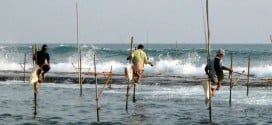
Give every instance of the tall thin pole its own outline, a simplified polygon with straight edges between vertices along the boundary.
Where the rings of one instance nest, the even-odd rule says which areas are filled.
[[[37,113],[37,82],[35,82],[34,85],[34,113],[32,114],[36,115]]]
[[[82,71],[82,67],[81,56],[81,51],[79,51],[79,76],[80,90],[80,96],[82,96],[82,73],[81,75]]]
[[[134,83],[133,87],[134,85],[133,94],[133,102],[136,102],[136,84],[138,84],[134,82]]]
[[[128,100],[130,87],[130,79],[128,77],[127,87],[126,100],[126,111],[128,114]]]
[[[108,85],[111,90],[112,86],[111,88],[112,80],[112,67],[111,65],[110,75],[111,73],[110,78],[109,85]]]
[[[270,40],[272,44],[272,35],[270,33]]]
[[[26,53],[24,53],[24,62],[23,66],[24,78],[24,84],[26,80]]]
[[[126,111],[128,114],[128,101],[130,86],[130,80],[131,82],[130,78],[128,78],[127,87],[126,101]],[[130,46],[130,54],[131,56],[133,49],[132,51],[133,47],[133,37],[132,35],[131,39],[130,43],[131,41]],[[131,64],[131,60],[130,58],[130,62]],[[132,79],[133,79],[133,78],[132,77]]]
[[[206,0],[206,9],[207,19],[206,17],[207,21],[207,29],[208,43],[208,47],[207,45],[208,49],[208,62],[210,61],[209,58],[210,60],[211,51],[210,50],[211,46],[210,43],[211,45],[210,31],[209,18],[209,13],[208,4],[208,0]]]
[[[95,59],[96,61],[95,57],[95,53],[94,55],[94,74],[96,85],[96,104],[97,118],[97,122],[100,122],[99,117],[99,109],[100,111],[99,103],[98,100],[99,102],[98,95],[98,89],[97,78],[96,67],[96,63]]]
[[[229,88],[230,86],[229,90],[230,88],[229,102],[230,107],[231,106],[232,94],[232,81],[233,83],[232,79],[232,75],[233,77],[232,72],[230,72],[229,77],[230,81]],[[233,53],[231,53],[231,63],[230,68],[233,69]]]
[[[250,61],[251,59],[249,55],[248,60],[248,69],[247,82],[247,97],[249,94],[249,87],[250,73]]]
[[[38,90],[37,85],[38,87],[37,82],[35,82],[33,86],[34,96],[34,113],[33,113],[35,117],[37,113],[37,90],[38,92],[37,88]],[[33,65],[33,70],[36,70],[35,67],[36,62],[37,58],[37,47],[38,49],[37,44],[34,44],[32,50],[34,56]]]
[[[78,11],[78,0],[76,0],[76,28],[77,32],[76,30],[77,34],[76,37],[77,41],[77,45],[78,55],[78,81],[80,85],[80,89],[81,89],[82,85],[81,87],[81,74],[80,67],[81,69],[80,65],[81,61],[80,63],[80,53],[79,38],[79,23],[78,19],[79,21],[78,16],[79,18]],[[82,96],[82,91],[80,90],[80,96]]]
[[[178,47],[178,41],[176,41],[176,59],[177,59]]]
[[[132,35],[131,39],[130,50],[130,56],[132,54],[133,50],[133,45],[134,37]],[[130,62],[131,64],[131,59]]]
[[[76,0],[76,23],[77,37],[76,35],[77,39],[77,45],[78,53],[79,55],[79,49],[80,51],[79,44],[79,25],[78,16],[79,18],[78,11],[78,0]],[[78,64],[78,66],[79,66],[79,65]]]
[[[209,18],[209,7],[208,0],[206,0],[206,13],[207,29],[208,44],[207,47],[208,51],[207,58],[207,64],[211,63],[210,62],[210,57],[211,53],[210,50],[211,52],[210,47],[211,42],[210,33]],[[210,96],[209,101],[209,119],[211,123],[212,120],[212,107],[211,102],[212,104],[212,98],[211,91],[209,91],[209,98]],[[209,88],[211,88],[211,82],[209,78]]]
[[[136,83],[134,81],[133,88],[134,86],[133,93],[133,102],[136,102]],[[131,37],[131,54],[132,52],[132,46],[134,39],[134,37]]]

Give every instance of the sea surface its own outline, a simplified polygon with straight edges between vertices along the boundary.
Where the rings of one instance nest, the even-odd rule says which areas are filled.
[[[207,52],[206,45],[202,44],[148,44],[144,46],[150,60],[156,65],[153,67],[146,65],[145,72],[149,74],[178,75],[193,76],[206,75],[203,71],[207,61]],[[239,72],[245,71],[247,75],[248,59],[250,56],[250,74],[254,75],[254,76],[263,78],[272,76],[272,44],[216,44],[211,46],[211,58],[215,57],[217,49],[221,48],[225,49],[226,53],[225,59],[223,64],[228,67],[230,66],[231,54],[233,54],[233,66],[234,71]],[[95,54],[97,68],[98,72],[105,71],[109,71],[112,66],[114,73],[123,73],[124,69],[128,62],[126,59],[130,52],[130,44],[80,44],[82,68],[86,70],[93,70],[94,64],[93,58]],[[2,44],[0,47],[0,70],[9,70],[22,71],[22,64],[26,62],[26,70],[31,70],[33,66],[32,55],[32,44]],[[75,72],[78,65],[78,56],[79,58],[77,44],[49,44],[49,53],[51,57],[51,72]],[[133,48],[137,47],[138,43],[134,43]],[[39,48],[43,45],[42,44],[38,44]],[[25,57],[26,61],[23,61]]]
[[[230,106],[229,101],[229,88],[225,85],[212,100],[212,121],[210,124],[208,107],[204,102],[204,95],[202,86],[198,85],[194,86],[170,85],[163,86],[159,85],[138,85],[136,92],[136,102],[132,103],[132,90],[130,93],[128,104],[128,114],[125,109],[126,103],[126,85],[112,85],[112,89],[106,89],[98,102],[101,109],[99,113],[99,124],[106,125],[114,124],[115,125],[177,125],[200,124],[204,125],[209,124],[239,125],[252,124],[265,125],[272,124],[272,99],[271,88],[263,87],[257,87],[251,88],[247,97],[246,87],[242,86],[234,87],[232,91],[232,102]],[[42,84],[37,99],[36,115],[33,114],[35,110],[33,91],[33,86],[19,81],[0,82],[0,89],[1,93],[0,98],[0,124],[6,125],[7,124],[14,125],[19,124],[32,125],[73,124],[78,125],[97,124],[95,85],[91,84],[83,85],[83,96],[79,95],[79,84],[60,84],[50,83]],[[100,91],[103,85],[98,85]]]
[[[241,85],[233,86],[232,93],[231,106],[229,103],[229,86],[224,86],[212,99],[212,120],[210,123],[208,106],[205,103],[203,86],[181,81],[178,85],[176,79],[167,76],[185,76],[193,79],[196,77],[205,77],[204,68],[207,61],[207,51],[205,44],[149,44],[145,46],[145,50],[155,66],[153,67],[146,65],[144,75],[160,74],[159,81],[157,77],[143,78],[140,85],[137,86],[136,93],[136,102],[132,102],[132,90],[130,90],[128,105],[128,113],[125,109],[126,103],[126,84],[118,83],[112,83],[111,88],[107,88],[103,91],[103,95],[99,99],[99,107],[101,107],[99,114],[99,122],[97,122],[96,105],[96,88],[95,84],[83,84],[83,95],[80,96],[79,84],[55,83],[42,83],[37,97],[35,109],[33,91],[33,85],[23,81],[14,80],[4,81],[0,81],[0,125],[4,125],[8,124],[15,125],[67,124],[86,125],[84,124],[145,125],[165,125],[212,124],[237,125],[252,124],[265,125],[272,124],[272,90],[270,86],[256,87],[250,87],[248,96],[246,86]],[[248,60],[250,56],[250,74],[254,75],[254,80],[265,79],[271,79],[272,73],[272,55],[271,44],[236,44],[232,45],[226,44],[218,44],[212,46],[212,58],[215,54],[217,49],[222,48],[226,49],[226,56],[223,64],[228,67],[230,66],[230,55],[233,54],[234,71],[239,72],[245,71],[245,75],[248,70]],[[126,59],[130,52],[130,44],[80,44],[83,71],[93,71],[95,56],[98,72],[110,71],[111,66],[114,73],[123,74],[125,66],[129,63]],[[32,71],[33,66],[32,57],[32,44],[0,44],[0,72],[13,71],[22,71],[24,62],[26,66],[26,71]],[[78,64],[78,50],[76,44],[48,44],[51,58],[51,69],[48,74],[56,72],[76,72]],[[98,84],[98,91],[102,91],[103,83]],[[151,82],[154,80],[154,84],[144,84],[147,79]],[[160,84],[160,79],[162,83],[166,81],[170,84]],[[43,45],[39,43],[39,48]],[[225,81],[229,81],[226,76]],[[36,111],[37,114],[32,114]]]

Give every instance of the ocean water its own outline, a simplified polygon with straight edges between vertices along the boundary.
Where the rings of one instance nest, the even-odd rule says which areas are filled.
[[[97,123],[95,92],[95,85],[91,84],[87,84],[83,86],[83,96],[79,96],[79,86],[76,84],[60,84],[50,83],[42,84],[37,99],[37,107],[36,109],[37,115],[33,115],[34,107],[32,85],[17,81],[0,82],[0,88],[1,92],[0,99],[0,124],[23,124],[27,125],[56,124],[74,124],[79,125],[95,124],[108,125],[112,124],[117,125],[163,125],[167,124],[171,125],[204,124],[224,124],[233,125],[240,124],[265,125],[272,124],[271,116],[272,114],[272,99],[271,88],[261,87],[250,88],[249,96],[246,95],[246,88],[243,86],[234,87],[232,95],[232,106],[229,105],[229,92],[228,87],[224,86],[213,99],[212,104],[212,123],[209,122],[209,112],[208,107],[204,102],[203,89],[201,85],[192,86],[172,85],[174,86],[152,85],[139,85],[136,92],[136,102],[132,103],[132,90],[130,94],[128,104],[128,114],[125,110],[126,92],[126,85],[118,85],[113,84],[111,89],[106,89],[100,99],[99,104],[101,108],[100,113],[100,122]],[[99,91],[102,86],[98,85]]]
[[[181,44],[176,46],[176,44],[149,44],[145,45],[145,49],[151,61],[154,62],[155,66],[151,68],[148,64],[145,68],[145,72],[149,74],[156,74],[184,76],[205,76],[204,70],[207,60],[207,52],[205,44]],[[230,56],[233,52],[233,66],[234,71],[241,72],[245,69],[247,75],[248,59],[250,55],[251,58],[250,73],[256,77],[261,78],[266,78],[272,75],[272,44],[236,44],[232,45],[228,44],[218,44],[212,46],[211,57],[214,57],[217,49],[222,48],[226,50],[226,56],[223,64],[228,67],[230,66]],[[82,44],[80,46],[82,58],[82,63],[83,71],[93,71],[93,59],[95,54],[98,72],[109,71],[111,66],[112,66],[114,73],[123,73],[124,68],[128,62],[126,59],[130,52],[130,44]],[[26,55],[26,70],[31,71],[32,65],[32,44],[2,44],[0,47],[0,70],[9,70],[22,71],[22,65],[24,62],[24,55]],[[75,68],[78,66],[78,50],[76,44],[49,44],[49,52],[51,56],[51,72],[76,72]],[[133,47],[137,47],[136,43]],[[43,45],[37,45],[40,47]]]
[[[205,78],[204,67],[207,61],[207,53],[204,44],[182,44],[177,46],[174,44],[149,44],[144,47],[149,57],[155,63],[154,67],[146,66],[144,75],[160,74],[162,76],[156,77],[143,78],[141,84],[137,86],[136,95],[136,102],[132,103],[132,89],[130,93],[128,107],[128,114],[125,110],[126,92],[126,84],[120,83],[112,83],[112,88],[105,89],[99,103],[100,109],[100,122],[97,123],[95,92],[96,88],[94,84],[83,84],[83,96],[79,96],[79,84],[55,83],[47,83],[41,84],[37,99],[37,115],[33,115],[34,109],[33,85],[22,81],[0,81],[0,125],[13,124],[37,125],[46,124],[104,124],[127,125],[165,125],[210,124],[226,124],[228,125],[241,124],[263,125],[272,124],[272,96],[271,87],[267,86],[259,87],[250,87],[248,97],[246,87],[241,85],[234,86],[232,90],[232,105],[229,105],[229,86],[224,86],[212,100],[212,123],[209,122],[209,112],[208,107],[204,102],[204,94],[202,85],[188,83],[187,78],[193,79],[197,76]],[[254,80],[265,79],[271,79],[272,73],[272,66],[271,61],[272,52],[270,44],[252,45],[230,45],[219,44],[212,46],[212,56],[215,56],[216,49],[223,48],[226,50],[226,56],[224,62],[225,67],[230,65],[230,54],[233,53],[234,59],[234,71],[240,72],[244,70],[247,72],[248,57],[251,56],[251,69],[250,74],[254,74]],[[129,44],[80,44],[82,56],[82,64],[85,71],[93,71],[93,59],[95,54],[98,72],[109,71],[112,66],[113,73],[123,74],[124,68],[128,62],[126,58],[130,53]],[[24,55],[26,55],[26,70],[31,71],[33,66],[32,63],[32,44],[2,44],[0,47],[0,72],[13,71],[22,71],[22,65],[24,62]],[[78,57],[76,44],[49,44],[49,52],[51,56],[51,69],[48,74],[56,72],[76,72],[77,61]],[[187,76],[179,82],[178,78],[167,76]],[[101,90],[103,84],[98,84],[98,90]],[[170,84],[160,84],[166,82]]]

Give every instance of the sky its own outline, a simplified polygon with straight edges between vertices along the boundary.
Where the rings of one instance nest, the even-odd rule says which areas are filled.
[[[146,44],[153,43],[206,43],[205,38],[206,25],[205,10],[205,4],[206,0],[0,0],[0,43],[77,43],[77,29],[76,2],[78,5],[78,37],[80,43],[129,43],[132,35],[135,41]],[[272,34],[272,0],[209,0],[209,16],[211,36],[211,42],[216,44],[235,43],[250,44],[255,43],[259,44],[270,43],[269,35]]]

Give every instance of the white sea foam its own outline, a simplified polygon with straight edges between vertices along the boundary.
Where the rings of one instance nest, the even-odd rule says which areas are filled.
[[[152,74],[173,75],[178,75],[197,76],[201,76],[205,75],[204,69],[205,65],[206,64],[198,65],[193,63],[187,62],[182,62],[181,60],[173,59],[164,59],[154,62],[154,67],[148,66],[150,65],[145,65],[145,74]],[[127,64],[119,61],[117,60],[111,60],[109,61],[99,62],[96,64],[96,68],[97,72],[109,72],[112,66],[112,72],[120,74],[124,73],[124,68],[125,68]],[[76,72],[78,67],[78,63],[67,62],[67,63],[63,62],[65,63],[52,63],[51,66],[51,72]],[[256,77],[268,77],[272,75],[272,65],[256,65],[250,67],[250,74],[252,74]],[[23,71],[23,63],[19,64],[19,63],[4,61],[6,60],[1,60],[0,63],[0,70],[4,70]],[[91,62],[86,61],[82,63],[82,71],[85,72],[92,72],[94,71],[94,67],[92,63],[93,62]],[[242,72],[244,69],[245,73],[243,74],[247,74],[248,70],[247,66],[241,67],[243,66],[239,66],[235,67],[234,65],[234,71],[238,72]],[[32,70],[33,64],[29,63],[26,63],[26,68],[27,72]]]

